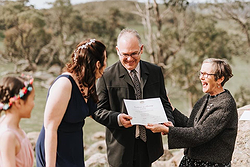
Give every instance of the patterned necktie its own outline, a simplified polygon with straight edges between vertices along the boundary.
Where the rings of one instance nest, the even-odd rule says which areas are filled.
[[[132,79],[134,84],[135,92],[136,99],[142,99],[142,94],[140,84],[140,82],[136,74],[136,70],[135,69],[131,71]],[[143,140],[145,143],[146,141],[146,128],[144,126],[140,125],[139,126],[139,135],[142,141]]]

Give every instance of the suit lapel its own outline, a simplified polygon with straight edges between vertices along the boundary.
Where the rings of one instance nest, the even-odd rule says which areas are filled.
[[[128,72],[125,68],[121,63],[119,60],[119,64],[118,68],[120,69],[117,69],[121,72],[120,73],[119,77],[121,78],[124,78],[125,83],[126,82],[133,87],[133,83],[130,76],[129,76]]]
[[[143,61],[140,61],[140,65],[141,75],[141,85],[142,89],[143,89],[146,83],[148,78],[149,72],[148,68],[146,67]]]
[[[134,85],[130,76],[128,72],[124,66],[122,65],[120,61],[119,60],[118,69],[120,74],[119,77],[124,79],[124,81],[134,88]],[[141,76],[141,80],[142,96],[143,94],[143,88],[145,85],[147,81],[149,73],[149,71],[144,62],[142,61],[138,62],[140,63]]]

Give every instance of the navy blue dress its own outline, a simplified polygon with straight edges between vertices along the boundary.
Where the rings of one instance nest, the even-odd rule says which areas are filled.
[[[72,87],[71,97],[68,104],[65,114],[58,128],[57,134],[58,136],[57,146],[57,150],[56,167],[85,167],[84,160],[83,136],[82,126],[83,127],[85,122],[85,118],[93,113],[96,109],[96,105],[92,99],[90,98],[87,103],[85,101],[78,87],[73,78],[69,75],[59,75],[56,80],[61,77],[66,77],[71,81]],[[37,167],[46,167],[45,156],[45,149],[44,145],[45,135],[45,130],[43,126],[37,141],[36,148],[36,159]],[[47,98],[49,96],[49,92],[48,94]]]

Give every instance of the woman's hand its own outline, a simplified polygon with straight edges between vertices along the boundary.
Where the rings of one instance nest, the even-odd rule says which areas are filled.
[[[154,133],[161,133],[165,135],[168,134],[169,130],[169,129],[166,125],[165,127],[165,123],[163,124],[149,124],[145,126],[146,128],[150,130]]]
[[[169,126],[173,127],[174,126],[172,122],[170,121],[163,123],[165,126],[169,127]],[[168,134],[168,132],[166,133],[167,132],[162,132],[162,135],[164,135]],[[168,129],[169,129],[169,128],[168,127]]]
[[[170,121],[163,123],[165,126],[170,127],[168,126],[174,127],[173,123]]]

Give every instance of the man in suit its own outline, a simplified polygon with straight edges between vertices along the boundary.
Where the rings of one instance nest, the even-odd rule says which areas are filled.
[[[155,134],[141,126],[137,125],[133,126],[130,121],[132,117],[128,115],[123,99],[143,99],[159,97],[161,100],[169,121],[175,122],[172,113],[172,108],[166,93],[163,74],[160,67],[141,60],[141,55],[143,52],[143,44],[141,43],[141,39],[137,31],[129,29],[123,29],[118,36],[116,49],[120,60],[105,70],[103,77],[100,78],[97,85],[97,92],[99,99],[96,112],[94,113],[93,118],[98,122],[106,126],[106,139],[108,160],[110,167],[148,167],[163,154],[162,138],[160,133],[155,133]],[[136,75],[139,86],[135,82],[132,78]],[[146,131],[146,135],[141,135],[142,131]],[[137,88],[139,87],[140,89],[138,94]],[[130,73],[134,71],[134,76]]]

